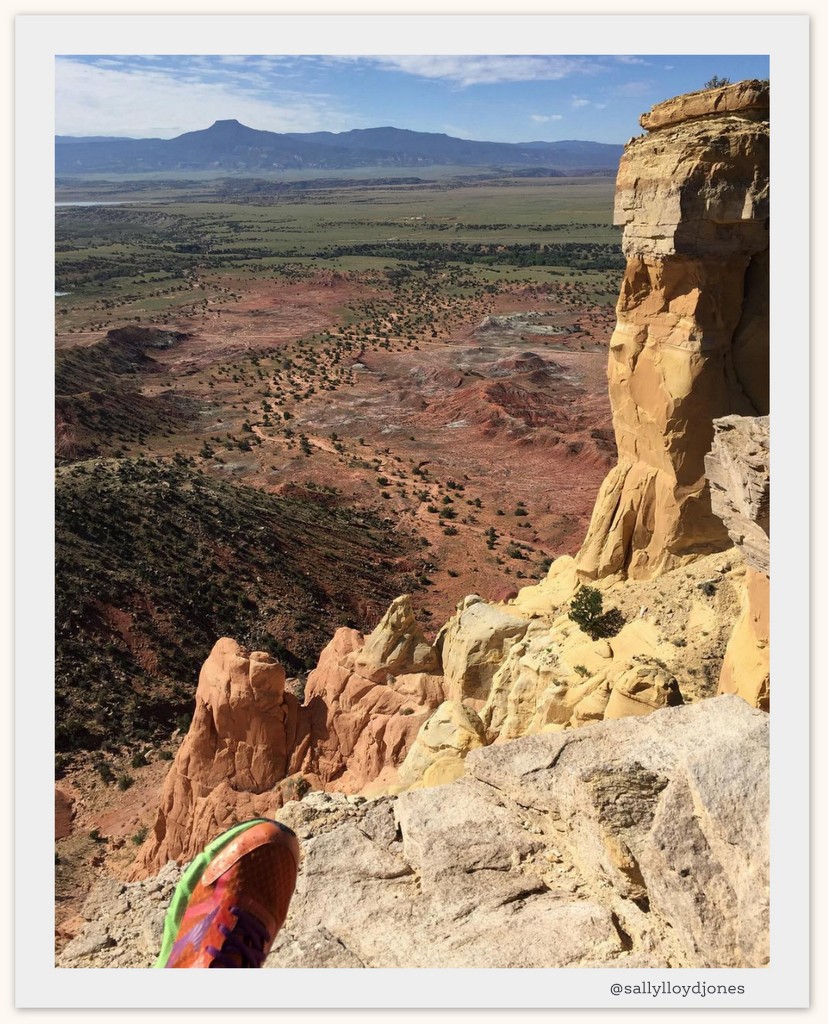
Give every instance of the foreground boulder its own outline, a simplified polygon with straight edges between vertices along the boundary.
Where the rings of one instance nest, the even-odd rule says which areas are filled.
[[[651,715],[604,722],[575,731],[525,739],[470,754],[465,766],[473,777],[537,812],[546,813],[573,861],[596,890],[604,889],[621,925],[632,938],[675,945],[675,956],[690,967],[760,967],[769,961],[769,717],[736,697],[724,696],[690,706],[662,710]]]
[[[348,967],[760,967],[768,964],[768,717],[731,695],[701,703],[477,749],[466,759],[466,775],[450,784],[375,800],[316,792],[284,806],[278,817],[298,832],[303,852],[298,885],[287,921],[265,966],[269,968]],[[149,966],[157,950],[164,911],[178,868],[170,864],[154,879],[129,884],[106,880],[98,884],[83,911],[88,924],[58,959],[60,967]]]

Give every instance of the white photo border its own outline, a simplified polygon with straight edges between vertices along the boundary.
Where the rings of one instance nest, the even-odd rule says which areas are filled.
[[[16,778],[15,847],[17,910],[16,1005],[20,1007],[205,1007],[319,1008],[370,1007],[652,1008],[652,996],[619,999],[610,994],[610,984],[640,980],[745,985],[744,997],[691,997],[659,1001],[659,1008],[788,1008],[808,1006],[809,866],[809,743],[807,709],[810,700],[806,604],[809,585],[809,400],[806,368],[810,359],[807,254],[809,250],[809,17],[802,15],[276,15],[24,15],[16,22],[16,479]],[[61,970],[54,967],[52,815],[35,813],[34,807],[51,807],[53,784],[53,732],[44,726],[54,705],[53,316],[54,61],[57,55],[105,53],[262,53],[309,54],[535,53],[580,54],[766,54],[770,55],[772,140],[771,357],[774,464],[771,612],[771,669],[779,693],[772,717],[771,965],[763,970],[518,969],[474,970],[291,971],[247,973],[243,986],[228,984],[225,974],[131,970]]]

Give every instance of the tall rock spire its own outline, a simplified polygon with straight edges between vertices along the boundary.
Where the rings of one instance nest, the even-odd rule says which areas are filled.
[[[577,563],[580,576],[592,579],[618,574],[644,580],[731,544],[725,528],[711,510],[704,460],[713,439],[713,419],[731,414],[760,415],[769,413],[768,311],[769,141],[769,97],[767,83],[751,81],[682,96],[657,105],[640,119],[648,134],[629,141],[620,164],[616,187],[615,222],[624,226],[623,246],[627,264],[617,308],[617,325],[610,343],[608,379],[619,460],[603,483]]]

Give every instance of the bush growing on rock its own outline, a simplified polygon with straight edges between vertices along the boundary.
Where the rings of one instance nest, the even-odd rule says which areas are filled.
[[[582,585],[578,590],[570,605],[569,618],[594,640],[607,637],[615,636],[623,626],[625,621],[620,611],[616,607],[603,613],[603,598],[601,592],[595,588]]]

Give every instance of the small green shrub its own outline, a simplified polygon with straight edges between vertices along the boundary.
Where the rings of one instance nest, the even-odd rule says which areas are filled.
[[[109,784],[115,781],[115,776],[109,764],[105,761],[97,761],[94,765],[96,771],[97,771],[103,782]]]
[[[131,787],[134,783],[134,778],[125,773],[118,777],[117,782],[118,790],[124,791]]]
[[[149,831],[147,826],[141,826],[131,838],[132,843],[138,846],[144,843]]]
[[[625,621],[620,611],[616,607],[603,613],[603,598],[601,592],[595,588],[585,586],[581,586],[572,600],[570,605],[569,618],[594,640],[607,637],[615,636],[623,626]]]

